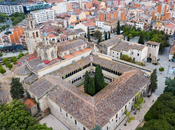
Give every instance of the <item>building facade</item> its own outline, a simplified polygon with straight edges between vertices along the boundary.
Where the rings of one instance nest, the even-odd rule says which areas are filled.
[[[35,24],[35,20],[30,13],[27,17],[27,28],[24,30],[26,43],[27,45],[29,54],[31,54],[35,52],[36,51],[36,47],[39,41],[40,42],[41,40],[40,36],[40,32],[39,28],[36,28]]]
[[[33,18],[35,19],[36,23],[37,24],[49,21],[50,20],[54,20],[55,18],[55,14],[54,10],[48,9],[43,10],[35,11],[31,12]]]
[[[4,4],[0,4],[0,12],[2,13],[6,13],[4,14],[10,15],[16,12],[23,13],[24,13],[23,6],[19,4],[15,4],[9,5],[11,4],[6,5]]]

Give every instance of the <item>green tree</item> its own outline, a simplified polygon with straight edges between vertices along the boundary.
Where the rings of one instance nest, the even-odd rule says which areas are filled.
[[[126,121],[124,125],[126,126],[128,122],[129,123],[136,118],[134,118],[134,117],[130,115],[130,111],[129,113],[127,109],[125,109],[124,114],[126,117]]]
[[[165,85],[164,92],[171,92],[174,96],[175,94],[175,80],[170,78],[171,77],[166,77],[165,81]]]
[[[95,94],[95,87],[93,81],[93,79],[91,78],[89,79],[88,90],[88,94],[91,94],[89,95],[94,96]]]
[[[23,95],[24,93],[23,87],[21,81],[20,83],[20,78],[16,78],[12,77],[12,80],[10,86],[11,84],[10,92],[13,99],[19,99],[25,96]]]
[[[102,128],[98,125],[97,125],[91,130],[102,130]]]
[[[157,77],[157,69],[154,69],[152,75],[151,73],[150,84],[148,90],[151,94],[152,95],[153,91],[154,93],[157,88],[157,80],[158,82]]]
[[[98,45],[101,41],[101,38],[99,38],[97,43]]]
[[[6,61],[5,64],[6,68],[10,63],[9,61]]]
[[[143,44],[144,46],[144,37],[142,32],[141,32],[138,42],[139,44]]]
[[[18,56],[18,60],[19,59],[25,55],[22,53],[21,52]]]
[[[117,35],[120,35],[120,21],[118,19],[117,28]]]
[[[105,40],[107,40],[107,32],[105,32]]]
[[[90,42],[90,36],[89,27],[87,28],[88,32],[88,42]]]
[[[10,58],[10,61],[12,62],[18,59],[14,56]]]
[[[90,78],[88,71],[87,70],[85,74],[84,87],[84,92],[88,94],[88,86]]]
[[[119,58],[122,60],[129,61],[127,62],[132,62],[132,58],[127,55],[123,55]]]
[[[94,36],[97,40],[98,39],[102,37],[102,33],[98,30],[96,30],[93,35],[93,38]]]
[[[10,71],[13,66],[12,64],[8,64],[7,67],[7,69],[8,67]]]
[[[108,34],[108,39],[110,39],[110,31]]]
[[[3,62],[4,64],[8,61],[10,60],[7,58],[3,58]]]
[[[127,37],[127,41],[130,41],[130,37],[128,35]]]
[[[4,56],[2,55],[4,54],[0,52],[0,57]]]
[[[39,129],[46,130],[52,130],[52,128],[48,128],[46,125],[42,125],[38,123],[38,120],[30,116],[30,113],[27,109],[26,104],[25,106],[21,100],[14,100],[7,104],[6,103],[0,104],[0,129],[3,130],[13,130],[11,129],[18,130],[16,129],[21,130],[41,130]]]
[[[2,67],[0,67],[0,73],[2,74],[6,73],[6,70]]]
[[[161,72],[165,71],[164,70],[164,67],[160,67],[159,70]]]
[[[104,87],[104,74],[103,76],[101,65],[97,64],[96,66],[95,73],[94,82],[95,80],[95,90],[97,94],[101,89],[105,88]]]
[[[134,114],[136,114],[137,110],[139,110],[143,107],[141,105],[143,104],[144,100],[143,96],[142,98],[140,92],[139,92],[134,96],[136,97],[136,101],[134,105],[135,110]]]

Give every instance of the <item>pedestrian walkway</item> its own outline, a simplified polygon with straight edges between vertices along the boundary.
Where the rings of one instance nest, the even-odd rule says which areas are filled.
[[[135,130],[139,124],[143,121],[144,117],[144,116],[153,104],[157,99],[158,96],[154,94],[151,94],[153,95],[149,98],[146,97],[145,99],[145,103],[142,104],[142,108],[139,112],[138,110],[136,116],[132,111],[131,116],[132,116],[136,119],[134,120],[133,120],[129,123],[127,123],[127,126],[124,126],[124,123],[127,121],[123,120],[123,122],[114,130]]]

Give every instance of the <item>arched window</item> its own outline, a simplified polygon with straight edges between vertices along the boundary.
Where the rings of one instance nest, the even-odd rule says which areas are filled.
[[[33,31],[33,38],[35,38],[35,33]]]
[[[33,24],[31,20],[31,28],[33,28]]]
[[[38,32],[36,32],[36,37],[38,37]]]

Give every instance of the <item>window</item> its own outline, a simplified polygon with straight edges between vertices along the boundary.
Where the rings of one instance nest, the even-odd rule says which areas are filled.
[[[108,126],[107,129],[108,130]]]
[[[139,53],[136,55],[139,56]]]
[[[77,121],[75,119],[75,123],[77,126]]]
[[[62,109],[60,107],[60,112],[62,112]]]
[[[66,117],[68,117],[68,114],[66,112]]]
[[[116,118],[118,118],[118,114],[116,114]]]
[[[36,32],[36,37],[38,37],[38,32]]]
[[[127,105],[125,105],[125,110],[127,107]]]
[[[118,53],[117,54],[118,56]]]
[[[132,56],[134,54],[132,51]]]
[[[86,130],[85,126],[84,128],[83,126],[83,130]]]

